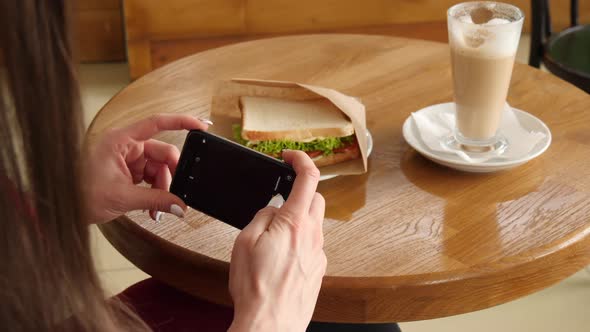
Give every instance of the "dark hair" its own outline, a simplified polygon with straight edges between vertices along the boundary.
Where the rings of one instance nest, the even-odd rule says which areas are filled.
[[[83,194],[81,189],[80,162],[83,133],[83,126],[77,78],[68,34],[67,7],[63,0],[16,0],[0,2],[0,89],[0,268],[0,331],[40,331],[59,330],[110,331],[133,326],[133,331],[148,328],[121,306],[115,306],[105,299],[92,261],[88,226],[86,222]]]

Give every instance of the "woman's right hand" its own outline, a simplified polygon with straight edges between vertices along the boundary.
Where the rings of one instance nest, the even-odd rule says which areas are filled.
[[[292,165],[297,174],[289,199],[280,207],[269,206],[261,210],[236,239],[231,259],[229,288],[234,302],[234,320],[229,331],[305,331],[312,317],[327,263],[323,247],[323,236],[322,229],[325,207],[325,200],[316,190],[319,179],[319,171],[307,154],[300,151],[284,151],[283,160]]]

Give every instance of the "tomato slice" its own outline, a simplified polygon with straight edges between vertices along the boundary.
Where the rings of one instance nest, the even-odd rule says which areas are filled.
[[[355,150],[359,148],[357,143],[355,142],[350,144],[333,150],[334,153],[342,153]]]
[[[308,151],[306,152],[310,158],[314,158],[319,156],[323,154],[323,152],[321,151]]]

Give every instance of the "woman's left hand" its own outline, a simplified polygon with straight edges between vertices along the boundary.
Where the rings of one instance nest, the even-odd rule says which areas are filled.
[[[107,131],[94,146],[89,148],[83,168],[85,197],[91,223],[103,223],[114,219],[131,210],[149,210],[151,218],[159,222],[162,212],[171,213],[179,217],[184,217],[186,206],[181,199],[168,191],[172,177],[176,169],[180,153],[176,146],[153,139],[151,138],[161,131],[174,130],[207,130],[209,121],[186,115],[161,114],[153,116],[124,128]],[[150,184],[151,188],[137,185],[143,181]]]

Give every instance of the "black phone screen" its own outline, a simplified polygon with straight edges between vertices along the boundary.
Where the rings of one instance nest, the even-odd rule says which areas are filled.
[[[290,192],[296,174],[290,166],[273,158],[258,153],[238,144],[205,132],[197,131],[191,131],[187,136],[176,173],[171,186],[171,192],[183,199],[187,205],[231,225],[241,229],[245,227],[259,210],[267,205],[272,196],[280,193],[286,200]]]

